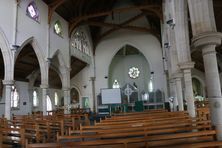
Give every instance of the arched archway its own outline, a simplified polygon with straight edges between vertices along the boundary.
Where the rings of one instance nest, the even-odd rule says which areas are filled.
[[[4,64],[5,66],[3,56],[1,50],[0,52],[0,102],[2,100],[3,94],[3,85],[2,81],[4,78],[4,74],[5,70],[4,66],[5,68]]]
[[[30,85],[33,84],[34,84],[34,78],[39,77],[40,79],[37,84],[36,82],[34,86],[38,87],[42,84],[41,79],[41,75],[42,76],[39,70],[41,69],[40,67],[40,63],[37,56],[34,48],[31,43],[27,43],[26,45],[22,46],[16,54],[16,59],[14,67],[14,74],[15,86],[20,89],[18,89],[18,93],[21,97],[20,98],[20,105],[19,109],[24,113],[22,114],[27,114],[32,111],[33,102],[32,99],[33,99],[32,94],[33,92],[30,91],[33,86]],[[19,113],[19,111],[16,111],[15,114]],[[25,106],[24,104],[25,101]]]
[[[31,37],[29,38],[23,42],[23,44],[18,49],[15,54],[15,59],[16,61],[18,57],[23,50],[28,44],[32,47],[33,51],[34,52],[39,65],[40,73],[45,75],[41,75],[41,85],[43,85],[47,86],[48,84],[48,68],[47,64],[48,64],[46,60],[44,60],[44,56],[43,56],[44,54],[40,47],[39,46],[37,40],[33,37]]]
[[[195,99],[200,100],[202,100],[204,96],[204,87],[200,80],[198,78],[194,77],[192,77],[192,81],[193,91]]]
[[[4,64],[4,71],[1,71],[5,73],[3,75],[4,79],[5,80],[13,80],[13,74],[14,74],[13,72],[14,68],[13,70],[13,65],[14,61],[12,52],[9,46],[8,41],[4,33],[0,27],[0,48],[2,56],[2,61],[3,61],[5,62],[1,64]]]
[[[71,100],[71,104],[80,104],[80,95],[78,91],[75,87],[72,87],[70,92]]]
[[[34,72],[39,70],[40,69],[40,65],[36,54],[31,44],[28,43],[23,47],[16,57],[15,67],[14,74],[14,79],[17,81],[23,81],[27,82],[29,78]],[[41,80],[40,83],[38,86],[41,84]],[[40,75],[41,77],[41,72]]]
[[[50,64],[51,68],[52,68],[56,71],[60,78],[62,83],[62,88],[70,88],[70,72],[65,63],[65,61],[62,54],[59,49],[53,54],[51,61],[51,66]]]
[[[132,93],[129,100],[127,101],[133,100],[135,101],[141,99],[143,93],[144,94],[148,94],[149,92],[149,83],[152,82],[151,79],[151,72],[149,64],[147,60],[143,54],[136,48],[130,45],[127,44],[120,48],[113,58],[111,62],[109,67],[108,82],[109,88],[113,88],[115,82],[115,86],[118,82],[119,87],[123,90],[124,90],[128,87],[129,87],[136,93]],[[124,92],[123,95],[125,95]]]

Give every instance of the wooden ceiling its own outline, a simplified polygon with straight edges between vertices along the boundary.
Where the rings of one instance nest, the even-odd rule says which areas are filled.
[[[95,53],[95,48],[99,41],[116,30],[123,29],[133,30],[137,31],[148,32],[153,34],[161,40],[161,28],[160,23],[162,19],[162,0],[89,0],[43,0],[49,7],[50,12],[49,17],[50,22],[50,17],[53,13],[55,11],[66,20],[69,22],[69,31],[72,32],[74,28],[79,25],[86,24],[90,27],[91,34],[94,45],[94,51]],[[113,17],[113,13],[120,13],[128,11],[133,11],[135,10],[139,10],[142,12],[136,16],[132,16],[130,19],[118,24],[112,24],[105,21],[105,17],[109,16]],[[222,31],[222,21],[220,21],[220,17],[222,17],[222,0],[213,0],[214,4],[214,9],[217,27],[218,31]],[[192,60],[196,63],[194,67],[200,70],[204,72],[204,68],[202,55],[201,51],[193,51],[192,54]],[[150,24],[151,28],[146,28],[139,26],[131,26],[130,23],[134,22],[145,15]],[[131,2],[135,6],[128,7],[114,8],[115,4],[121,2]],[[190,36],[192,39],[192,29],[189,23]],[[108,28],[109,30],[105,32],[101,32],[102,28]],[[218,50],[219,55],[221,51]],[[217,59],[220,60],[220,58]]]
[[[115,31],[121,29],[133,30],[143,32],[149,32],[159,37],[160,39],[160,21],[162,18],[162,10],[161,8],[162,4],[162,0],[43,0],[49,7],[49,22],[51,22],[51,18],[54,12],[56,12],[66,20],[69,22],[69,34],[79,25],[85,24],[89,25],[93,42],[95,47],[97,44],[102,38]],[[105,17],[109,16],[113,17],[115,13],[121,13],[130,11],[134,11],[136,10],[141,10],[141,14],[137,16],[132,16],[130,19],[118,24],[111,23],[105,22]],[[138,26],[133,26],[129,24],[138,20],[138,19],[144,16],[149,20],[150,24],[150,28]],[[123,2],[130,2],[134,4],[134,6],[129,6],[118,8],[114,8],[115,4],[120,1]],[[105,27],[109,29],[106,33],[101,33],[101,29]]]

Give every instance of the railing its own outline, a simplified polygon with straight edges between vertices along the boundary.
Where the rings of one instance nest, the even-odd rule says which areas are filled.
[[[84,53],[81,51],[73,47],[71,47],[71,51],[73,54],[72,55],[81,60],[87,63],[87,64],[91,64],[92,62],[91,56],[90,56],[85,53]]]

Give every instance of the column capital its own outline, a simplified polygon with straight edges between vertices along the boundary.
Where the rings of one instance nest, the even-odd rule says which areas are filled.
[[[195,62],[189,61],[188,62],[180,63],[179,66],[181,70],[190,69],[194,68]]]
[[[175,73],[173,73],[172,76],[173,80],[174,79],[182,78],[183,77],[183,73],[179,72]]]
[[[6,85],[14,85],[15,81],[13,80],[2,80],[3,84]]]
[[[96,77],[90,77],[91,82],[92,81],[95,81]]]
[[[198,49],[200,48],[201,50],[202,46],[214,45],[217,46],[221,44],[222,34],[222,33],[218,32],[204,32],[202,33],[201,33],[197,35],[195,35],[192,39],[192,43],[191,47],[194,48],[198,48]]]
[[[69,91],[72,90],[68,87],[63,87],[62,90],[65,91]]]
[[[169,80],[170,83],[175,83],[175,79],[171,78]]]
[[[49,85],[47,84],[42,84],[41,83],[40,88],[44,89],[48,89],[49,87]]]

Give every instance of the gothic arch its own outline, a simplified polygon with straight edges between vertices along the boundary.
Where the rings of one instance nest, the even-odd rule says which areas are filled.
[[[206,96],[206,89],[205,91],[206,86],[204,80],[202,80],[199,76],[195,75],[192,75],[192,79],[193,78],[197,79],[200,83],[202,87],[203,98],[204,97]]]
[[[71,91],[73,88],[78,92],[79,96],[79,103],[81,108],[82,106],[82,95],[80,90],[79,87],[74,84],[73,83],[70,89],[70,103],[72,98],[71,97]]]
[[[68,88],[70,87],[70,83],[69,74],[70,72],[65,63],[65,61],[61,52],[58,48],[52,57],[52,59],[56,57],[58,58],[59,64],[60,65],[56,65],[52,63],[51,62],[52,67],[59,75],[62,83],[62,87],[64,88]]]
[[[140,50],[141,49],[137,47],[137,46],[132,44],[128,42],[123,43],[119,48],[118,48],[114,51],[110,62],[109,61],[109,66],[108,71],[110,69],[110,65],[111,65],[113,59],[119,50],[123,48],[123,47],[129,45],[127,46],[131,46],[135,48],[144,55],[145,59],[146,59],[148,64],[150,64],[148,66],[152,72],[152,68],[150,62],[147,57],[143,52],[144,51]]]
[[[38,46],[38,41],[33,37],[31,37],[29,38],[23,42],[19,49],[17,51],[15,55],[15,62],[19,54],[25,45],[26,46],[27,44],[31,44],[36,55],[40,66],[41,78],[41,84],[44,85],[48,85],[48,67],[47,63],[48,64],[46,60],[44,60],[44,57],[41,49],[39,45]]]
[[[80,89],[79,88],[79,87],[74,84],[72,84],[71,88],[75,88],[78,92],[80,96],[82,96],[81,93]]]
[[[3,56],[4,64],[5,71],[4,74],[4,79],[7,80],[13,80],[14,78],[13,79],[14,75],[14,64],[13,55],[11,49],[10,49],[8,41],[4,33],[0,27],[0,48]]]

